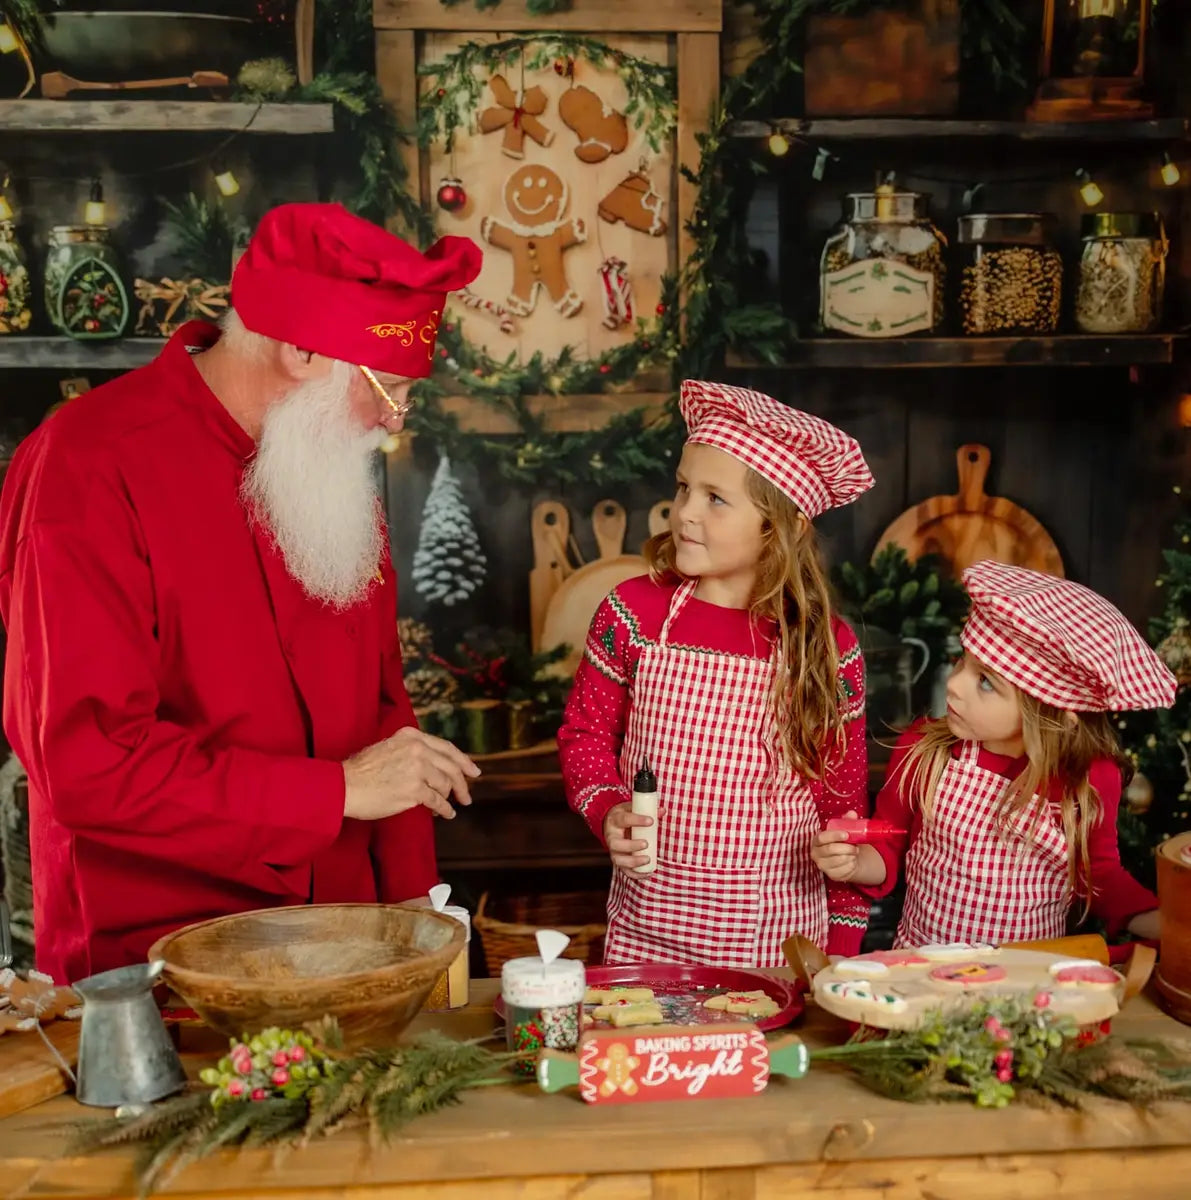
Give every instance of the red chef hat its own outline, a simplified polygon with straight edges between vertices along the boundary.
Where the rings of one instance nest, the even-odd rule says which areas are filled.
[[[1026,693],[1048,704],[1075,711],[1119,711],[1172,706],[1177,688],[1175,677],[1132,625],[1111,603],[1087,587],[1035,571],[988,560],[970,566],[962,575],[973,605],[961,635],[963,647]]]
[[[481,251],[469,238],[444,237],[423,253],[381,227],[351,213],[339,204],[294,203],[277,206],[265,214],[237,265],[232,279],[232,304],[246,328],[263,335],[354,364],[417,379],[431,374],[437,332],[447,292],[467,286],[481,270]]]
[[[869,489],[874,481],[858,443],[846,433],[818,417],[796,410],[762,393],[735,386],[687,379],[680,387],[680,408],[689,432],[688,440],[717,448],[744,462],[790,497],[806,517],[813,519],[826,510],[847,504]]]

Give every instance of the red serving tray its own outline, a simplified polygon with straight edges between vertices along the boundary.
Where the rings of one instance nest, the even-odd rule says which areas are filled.
[[[780,978],[759,970],[711,967],[676,964],[625,964],[611,967],[589,967],[585,973],[588,987],[649,987],[662,1002],[664,1011],[675,1004],[690,1010],[686,1015],[671,1019],[671,1012],[667,1012],[667,1024],[721,1024],[734,1021],[753,1024],[763,1032],[778,1029],[791,1023],[804,1013],[803,987],[799,982]],[[745,1016],[704,1008],[701,1002],[716,993],[752,991],[762,990],[779,1005],[779,1011],[772,1016],[751,1021]],[[493,1004],[494,1014],[503,1021],[506,1015],[503,999],[498,995]],[[590,1028],[615,1028],[606,1022],[595,1022]]]

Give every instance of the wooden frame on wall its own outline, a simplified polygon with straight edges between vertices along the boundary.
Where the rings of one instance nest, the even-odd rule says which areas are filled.
[[[451,34],[571,33],[599,36],[666,35],[678,83],[672,201],[675,265],[683,263],[692,251],[693,241],[687,229],[697,198],[696,186],[682,175],[681,166],[697,170],[699,157],[698,135],[706,131],[720,89],[720,43],[723,26],[723,0],[575,0],[569,10],[536,18],[525,13],[523,0],[510,0],[482,12],[471,5],[447,6],[436,0],[373,0],[377,78],[383,94],[393,106],[400,127],[411,131],[417,127],[418,69],[422,45],[428,35]],[[593,428],[591,397],[547,397],[551,428],[561,431]],[[422,205],[432,204],[430,156],[412,140],[402,148],[412,181],[416,179]],[[612,412],[664,403],[665,392],[609,393]],[[487,408],[480,402],[457,397],[451,406],[462,415],[471,413],[482,426]]]

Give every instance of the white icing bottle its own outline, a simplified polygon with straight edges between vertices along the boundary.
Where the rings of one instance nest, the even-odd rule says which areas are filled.
[[[651,817],[654,823],[647,827],[633,827],[632,833],[635,840],[644,840],[647,844],[644,853],[648,855],[650,861],[633,869],[642,876],[652,873],[656,870],[657,826],[659,797],[656,778],[652,772],[646,759],[643,765],[634,778],[631,806],[632,814]]]

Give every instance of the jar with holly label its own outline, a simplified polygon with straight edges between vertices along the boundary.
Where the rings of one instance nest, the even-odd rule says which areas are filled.
[[[526,1056],[513,1065],[520,1074],[535,1074],[537,1054],[543,1049],[574,1051],[577,1045],[581,1028],[586,975],[583,963],[574,959],[556,958],[549,962],[536,956],[512,959],[503,964],[501,974],[507,1045],[510,1052],[523,1052]]]
[[[929,219],[929,196],[895,189],[892,184],[882,184],[870,193],[850,193],[844,198],[845,218],[825,243],[820,262],[820,320],[825,332],[868,338],[889,338],[934,332],[943,321],[946,279],[945,238]]]
[[[55,226],[50,230],[45,271],[45,300],[48,319],[61,333],[84,340],[117,338],[122,334],[130,313],[128,298],[121,276],[118,257],[110,242],[110,231],[106,226]]]
[[[22,333],[28,329],[31,319],[31,283],[25,256],[12,221],[2,221],[0,225],[0,335]]]

